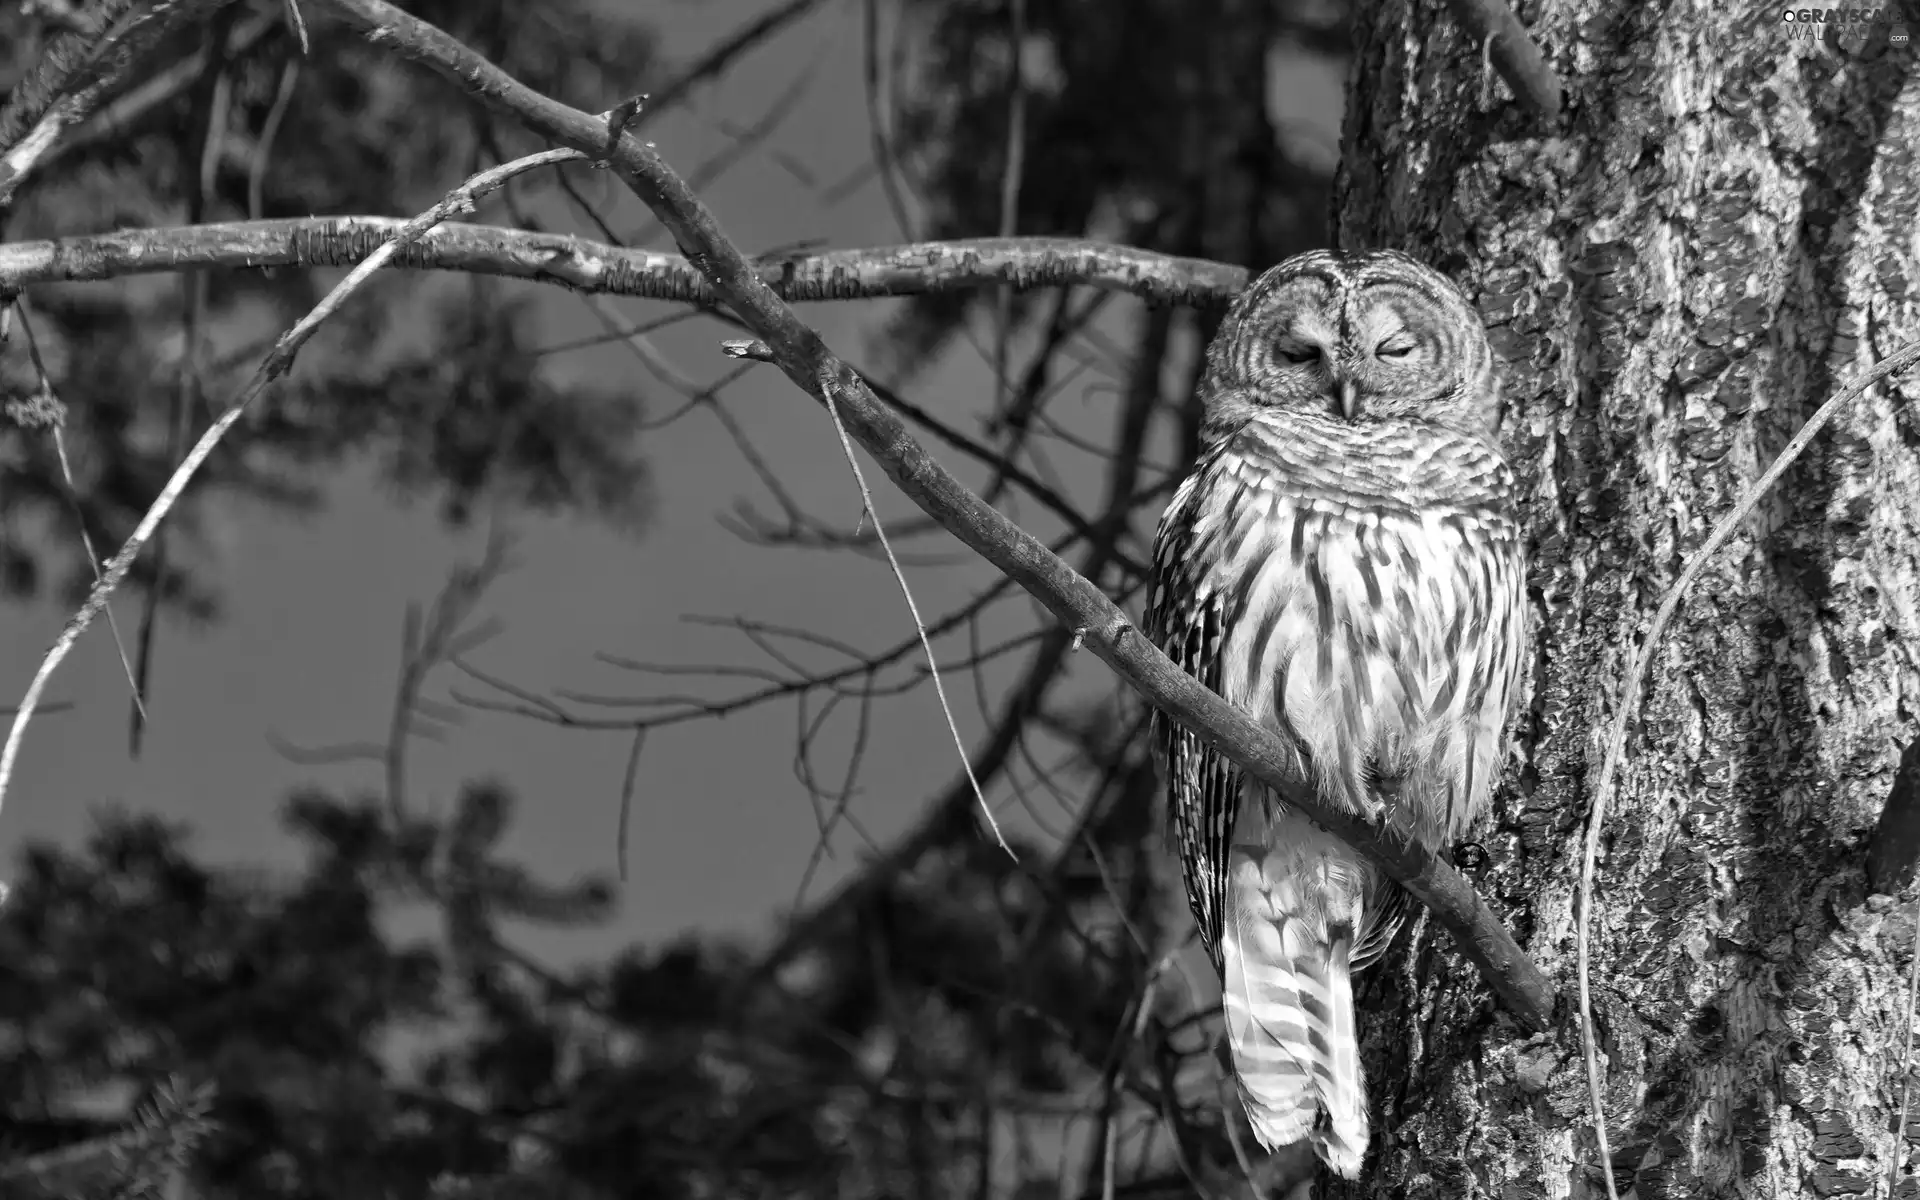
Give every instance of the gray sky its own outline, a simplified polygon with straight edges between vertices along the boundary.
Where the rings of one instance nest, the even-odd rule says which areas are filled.
[[[226,616],[205,630],[165,621],[156,661],[147,744],[139,761],[127,756],[127,688],[104,623],[91,629],[50,690],[76,709],[35,720],[0,820],[0,872],[10,872],[22,839],[77,840],[97,805],[110,802],[190,823],[196,848],[217,862],[292,862],[298,849],[277,818],[288,790],[310,782],[338,791],[379,790],[376,765],[294,766],[272,749],[270,733],[303,746],[385,739],[406,603],[431,599],[453,564],[479,555],[486,529],[450,535],[427,504],[399,505],[362,464],[334,477],[325,509],[308,520],[235,504],[209,514]],[[485,608],[506,630],[472,658],[484,669],[530,688],[633,694],[683,689],[684,681],[642,679],[593,662],[595,652],[677,663],[765,663],[737,633],[685,624],[684,614],[750,617],[802,627],[877,649],[913,632],[886,565],[853,555],[750,547],[715,521],[742,496],[775,511],[715,418],[703,412],[645,436],[655,502],[651,524],[636,538],[580,522],[513,518],[519,568],[496,585]],[[614,924],[591,934],[519,934],[518,943],[553,961],[694,928],[757,934],[792,900],[818,836],[813,807],[792,773],[796,720],[790,701],[726,719],[680,725],[651,737],[639,774],[631,821],[628,884]],[[510,784],[521,802],[505,851],[551,879],[614,868],[617,801],[629,743],[625,734],[571,732],[504,715],[474,713],[441,744],[414,742],[410,791],[416,804],[446,802],[462,779],[494,774]],[[768,144],[800,161],[824,189],[867,160],[858,6],[842,0],[770,43],[648,136],[685,173],[727,145],[715,122],[752,123],[817,58],[812,87]],[[749,253],[813,238],[838,247],[903,241],[873,182],[831,207],[764,152],[750,157],[703,193],[732,237]],[[803,506],[853,527],[860,501],[826,413],[769,366],[728,390],[725,403]],[[957,775],[958,761],[930,688],[878,705],[854,815],[882,845]],[[685,60],[765,7],[767,0],[645,4],[660,26],[669,60]],[[0,703],[14,703],[67,614],[48,603],[9,610],[0,645]],[[991,374],[965,346],[908,390],[917,402],[976,430]],[[889,311],[885,302],[807,305],[800,310],[843,355],[870,362],[868,331]],[[675,402],[617,345],[561,357],[553,368],[629,383],[656,416]],[[704,382],[727,371],[713,322],[689,322],[658,334],[655,343],[682,373]],[[923,615],[946,611],[995,577],[971,561],[959,567],[908,567]],[[1338,78],[1288,74],[1290,119],[1319,116],[1300,136],[1323,147],[1337,126]],[[599,333],[600,322],[582,300],[549,289],[541,305],[546,343]],[[1059,406],[1104,441],[1112,395],[1096,371]],[[961,733],[970,746],[985,727],[970,679],[948,680]],[[846,834],[808,894],[817,897],[855,865],[864,840]],[[1034,608],[1022,598],[1002,605],[985,639],[1035,627]],[[830,732],[817,762],[833,778],[853,733],[850,711]],[[863,457],[883,517],[901,521],[913,510]],[[1076,667],[1083,688],[1107,686],[1106,669],[1090,659]],[[1104,330],[1124,342],[1135,308],[1127,303]],[[640,206],[622,196],[616,228],[639,226]],[[125,630],[135,626],[138,600],[127,592],[116,603]],[[426,695],[479,688],[447,672]],[[1083,496],[1094,473],[1057,458]],[[1019,659],[988,675],[992,700]],[[1063,826],[1068,814],[1038,795],[1042,815]],[[914,551],[958,550],[957,542],[926,539]],[[624,302],[634,318],[665,310]],[[941,454],[967,481],[979,474]]]

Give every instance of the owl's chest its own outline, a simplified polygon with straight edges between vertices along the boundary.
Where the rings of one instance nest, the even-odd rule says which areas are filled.
[[[1219,599],[1229,627],[1262,643],[1278,635],[1315,642],[1348,641],[1367,648],[1442,637],[1461,618],[1462,573],[1471,571],[1475,548],[1468,523],[1441,512],[1418,512],[1404,504],[1342,495],[1323,489],[1292,489],[1224,474],[1210,521],[1199,540],[1201,587]]]
[[[1256,486],[1228,475],[1211,522],[1202,528],[1199,581],[1223,619],[1220,688],[1229,701],[1287,730],[1322,762],[1358,769],[1359,756],[1377,752],[1391,756],[1435,723],[1447,721],[1459,698],[1457,665],[1462,651],[1483,633],[1491,581],[1473,523],[1444,509],[1422,512],[1321,489]]]

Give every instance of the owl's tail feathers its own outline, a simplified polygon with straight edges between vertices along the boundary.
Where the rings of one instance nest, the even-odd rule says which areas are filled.
[[[1231,923],[1222,947],[1223,998],[1228,1040],[1241,1095],[1257,1139],[1270,1150],[1306,1139],[1332,1171],[1345,1178],[1358,1178],[1368,1139],[1365,1093],[1359,1058],[1350,980],[1350,938],[1338,936],[1331,945],[1306,940],[1298,923],[1243,918]]]

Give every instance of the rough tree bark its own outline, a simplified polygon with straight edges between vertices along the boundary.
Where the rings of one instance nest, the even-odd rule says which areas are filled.
[[[1920,143],[1920,90],[1909,45],[1889,45],[1886,27],[1824,43],[1789,40],[1772,9],[1762,18],[1699,3],[1525,5],[1519,13],[1568,87],[1559,134],[1547,137],[1489,73],[1440,0],[1357,6],[1356,60],[1337,200],[1339,245],[1404,247],[1451,271],[1475,295],[1506,365],[1508,447],[1528,490],[1538,662],[1518,762],[1499,798],[1481,885],[1536,960],[1568,989],[1557,1033],[1523,1041],[1452,952],[1428,930],[1365,988],[1378,1148],[1363,1180],[1331,1191],[1348,1197],[1604,1197],[1571,998],[1579,849],[1603,741],[1632,651],[1687,556],[1813,410],[1861,369],[1920,333],[1914,146]],[[1702,578],[1663,642],[1613,796],[1596,882],[1593,973],[1612,1157],[1623,1198],[1888,1195],[1907,1033],[1915,898],[1869,895],[1864,849],[1913,726],[1920,616],[1920,379],[1872,390],[1823,434]],[[1904,1163],[1894,1195],[1920,1195]]]

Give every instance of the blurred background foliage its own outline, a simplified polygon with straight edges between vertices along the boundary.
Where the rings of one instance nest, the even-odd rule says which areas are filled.
[[[84,847],[30,849],[0,922],[0,1190],[8,1194],[242,1197],[484,1196],[599,1197],[1184,1195],[1234,1174],[1204,1008],[1168,957],[1188,928],[1159,844],[1156,788],[1131,701],[1049,701],[1067,646],[1049,634],[974,761],[988,780],[1036,728],[1074,748],[1073,766],[1046,773],[1081,815],[1058,848],[999,849],[975,827],[972,792],[958,788],[842,890],[753,947],[693,937],[558,971],[513,948],[516,938],[606,918],[613,881],[546,882],[496,854],[516,807],[503,785],[476,779],[439,818],[407,813],[393,797],[300,792],[284,810],[308,857],[290,877],[201,861],[185,828],[107,811]],[[1064,234],[1258,266],[1324,241],[1331,166],[1290,140],[1279,74],[1292,58],[1344,54],[1344,10],[1308,0],[870,0],[875,157],[907,237]],[[450,88],[314,18],[312,54],[300,57],[280,0],[258,0],[172,39],[4,214],[9,241],[146,225],[329,213],[411,213],[478,167],[539,147]],[[372,352],[309,354],[272,409],[217,455],[174,520],[184,534],[215,503],[317,504],[313,478],[348,454],[373,453],[395,483],[462,522],[482,499],[640,526],[647,506],[640,411],[631,398],[554,382],[519,332],[514,305],[479,280],[433,291],[403,280],[361,297],[329,335]],[[120,288],[37,289],[29,316],[67,416],[76,498],[46,441],[0,423],[0,579],[15,597],[88,583],[75,522],[103,546],[121,542],[189,442],[332,275],[283,271],[146,277]],[[406,4],[536,87],[593,112],[654,62],[645,18],[586,1],[414,0]],[[991,290],[917,300],[885,332],[895,365],[914,370],[982,324],[1037,337],[1039,352],[1014,366],[981,437],[1015,463],[1105,297],[1063,288],[1010,300]],[[1159,379],[1214,318],[1143,312],[1109,452],[1115,509],[1126,525],[1150,423],[1169,423],[1190,455],[1196,415],[1184,385],[1163,401]],[[43,2],[0,11],[0,87],[17,84],[70,15]],[[135,581],[193,613],[216,615],[217,580],[178,543]],[[1112,538],[1085,563],[1117,595],[1138,588]],[[13,401],[39,390],[38,372],[9,353],[0,388]],[[1008,131],[1015,92],[1024,111],[1016,157]]]
[[[310,22],[311,53],[303,55],[280,2],[223,5],[210,20],[167,37],[133,79],[51,155],[0,225],[8,241],[60,237],[124,228],[323,214],[413,214],[472,172],[543,146],[456,91],[333,24]],[[274,416],[213,457],[169,525],[190,536],[205,505],[217,498],[305,507],[318,502],[311,472],[363,451],[377,455],[403,490],[440,495],[448,518],[462,520],[482,496],[632,523],[642,511],[644,468],[635,433],[642,411],[632,400],[554,384],[515,332],[515,307],[477,278],[456,302],[420,302],[432,282],[415,277],[361,294],[303,361],[331,367],[294,373],[279,390]],[[64,404],[77,504],[47,439],[0,438],[0,586],[23,599],[50,585],[76,599],[92,581],[75,532],[79,522],[104,546],[122,542],[188,446],[240,389],[275,336],[314,305],[340,272],[196,272],[130,279],[125,287],[36,288],[31,313],[42,358]],[[550,95],[592,109],[648,70],[654,44],[644,22],[584,2],[529,4],[508,0],[445,0],[407,5]],[[0,87],[18,84],[71,22],[65,5],[44,3],[0,7]],[[218,592],[189,540],[135,563],[134,578],[189,611],[211,616]],[[0,358],[0,401],[37,392],[41,382],[26,355]],[[350,342],[354,355],[328,355],[326,346]]]

